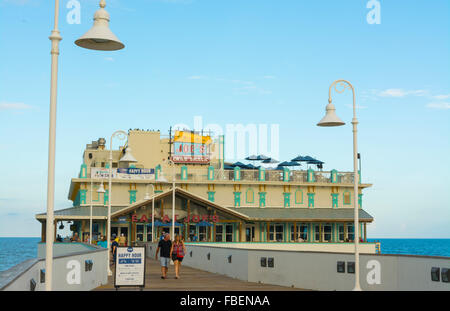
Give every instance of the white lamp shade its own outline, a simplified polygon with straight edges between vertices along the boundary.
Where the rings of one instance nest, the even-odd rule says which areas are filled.
[[[98,188],[97,193],[105,193],[106,192],[103,186],[103,181],[100,185],[99,190]]]
[[[131,149],[132,148],[128,147],[125,149],[125,153],[124,156],[118,161],[123,162],[137,162],[137,161],[131,153]]]
[[[317,126],[329,127],[334,126],[340,126],[345,125],[345,122],[344,122],[336,115],[335,110],[335,106],[331,103],[329,103],[326,107],[326,114],[318,124],[317,122]]]
[[[108,12],[104,8],[106,5],[103,0],[100,4],[100,9],[95,13],[94,18],[94,23],[93,27],[77,40],[76,39],[75,44],[81,47],[94,50],[110,51],[119,50],[124,48],[124,44],[115,36],[109,28],[109,24],[110,18]]]
[[[166,178],[161,174],[156,180],[158,182],[159,182],[163,183],[168,182]]]

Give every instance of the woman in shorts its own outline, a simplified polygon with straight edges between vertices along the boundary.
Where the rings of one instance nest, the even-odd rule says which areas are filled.
[[[186,252],[186,248],[180,236],[181,235],[176,235],[170,251],[170,256],[174,263],[175,269],[175,278],[179,280],[179,274],[181,263],[184,257]]]

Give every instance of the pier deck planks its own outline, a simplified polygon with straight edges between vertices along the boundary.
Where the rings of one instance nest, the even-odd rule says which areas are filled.
[[[200,270],[185,266],[181,267],[180,279],[175,279],[174,266],[170,265],[166,280],[160,278],[161,272],[159,262],[153,259],[147,258],[146,269],[146,281],[145,290],[166,291],[255,291],[281,291],[292,290],[297,291],[302,289],[273,285],[255,283],[238,280],[230,277]],[[108,277],[108,284],[97,288],[94,290],[115,290],[113,277]],[[118,290],[140,290],[137,288],[127,288],[125,287]]]

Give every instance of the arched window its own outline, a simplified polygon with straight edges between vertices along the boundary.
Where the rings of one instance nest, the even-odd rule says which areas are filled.
[[[303,191],[301,189],[297,189],[295,192],[295,204],[303,204]]]
[[[343,196],[343,204],[346,205],[350,205],[351,203],[351,193],[348,191],[344,191]]]

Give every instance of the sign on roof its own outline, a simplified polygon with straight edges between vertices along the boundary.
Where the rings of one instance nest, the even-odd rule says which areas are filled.
[[[144,179],[153,180],[155,176],[154,173],[154,169],[136,168],[113,168],[112,171],[112,178],[125,179]],[[99,179],[105,179],[109,178],[109,168],[91,168],[91,174],[92,178]]]

